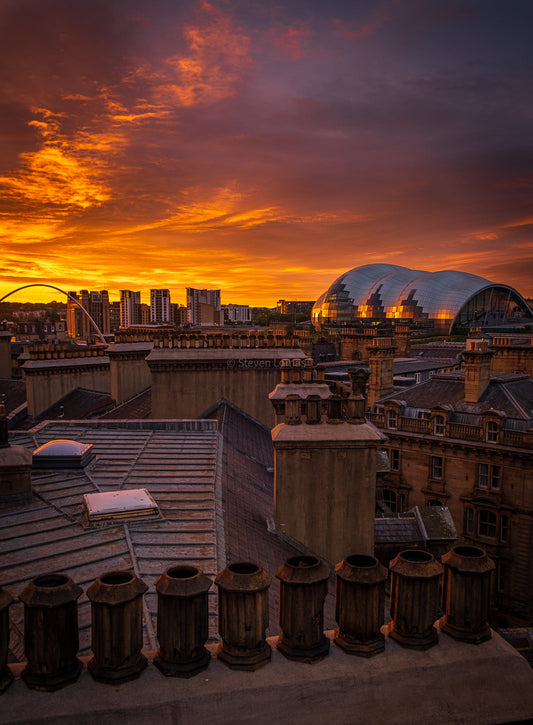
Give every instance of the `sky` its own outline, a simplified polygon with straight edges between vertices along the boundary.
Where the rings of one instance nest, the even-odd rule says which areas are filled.
[[[170,288],[173,302],[185,303],[185,287],[221,288],[222,302],[273,306],[279,298],[314,300],[343,272],[363,264],[390,263],[421,270],[457,269],[515,287],[524,297],[533,296],[533,3],[529,0],[284,0],[260,2],[256,0],[0,0],[0,296],[26,284],[41,282],[67,290],[108,289],[115,300],[120,289],[142,290],[146,302],[151,288]],[[11,296],[9,300],[45,301],[62,297],[50,289],[32,288]]]

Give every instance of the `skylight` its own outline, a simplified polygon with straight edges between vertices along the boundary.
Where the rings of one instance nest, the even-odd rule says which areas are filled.
[[[134,519],[160,516],[158,505],[145,488],[138,489],[122,490],[87,494],[83,495],[83,507],[88,523],[94,523],[112,520]]]
[[[73,440],[63,439],[57,439],[48,442],[38,447],[33,453],[33,466],[40,468],[80,468],[86,466],[93,456],[92,449],[94,445],[89,443],[85,444]]]

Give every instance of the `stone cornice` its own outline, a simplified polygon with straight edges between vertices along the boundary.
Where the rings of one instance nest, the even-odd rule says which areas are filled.
[[[47,375],[60,374],[78,374],[82,372],[93,371],[109,371],[109,358],[105,357],[97,357],[93,358],[70,359],[47,361],[26,361],[21,367],[25,376]]]
[[[473,451],[480,452],[489,457],[508,456],[530,459],[533,455],[533,450],[527,446],[523,448],[507,446],[500,444],[492,444],[479,441],[468,441],[460,439],[449,438],[438,436],[431,436],[427,434],[413,433],[405,431],[400,431],[396,429],[379,429],[385,432],[391,444],[396,439],[404,439],[405,441],[416,442],[428,447],[434,446],[441,448],[459,448],[469,452]]]

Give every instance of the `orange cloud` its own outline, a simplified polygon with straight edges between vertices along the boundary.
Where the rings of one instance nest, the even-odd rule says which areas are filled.
[[[83,129],[70,139],[61,131],[61,114],[55,114],[47,109],[37,108],[32,111],[42,119],[33,120],[29,124],[37,130],[42,140],[41,146],[37,151],[20,154],[21,167],[17,172],[0,177],[0,187],[3,187],[5,196],[17,202],[54,206],[66,210],[76,208],[82,209],[101,204],[111,198],[111,190],[102,178],[108,162],[102,155],[114,154],[124,140],[118,134],[92,133]]]

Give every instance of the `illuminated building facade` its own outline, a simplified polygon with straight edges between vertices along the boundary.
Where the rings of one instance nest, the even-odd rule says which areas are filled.
[[[140,313],[140,306],[141,302],[140,297],[140,291],[122,290],[120,292],[120,327],[126,328],[135,324],[141,324]]]
[[[188,316],[188,322],[194,325],[204,325],[223,324],[223,314],[221,313],[220,290],[197,289],[193,288],[186,288]]]
[[[171,303],[170,296],[170,291],[167,289],[150,289],[150,324],[170,324],[170,307]]]
[[[424,272],[390,264],[372,264],[355,268],[341,275],[315,303],[312,315],[313,323],[319,327],[343,327],[353,325],[355,321],[376,323],[385,321],[402,320],[449,335],[454,328],[469,328],[473,326],[501,325],[512,320],[533,316],[532,312],[523,297],[515,289],[503,284],[495,284],[479,276],[457,271]]]

